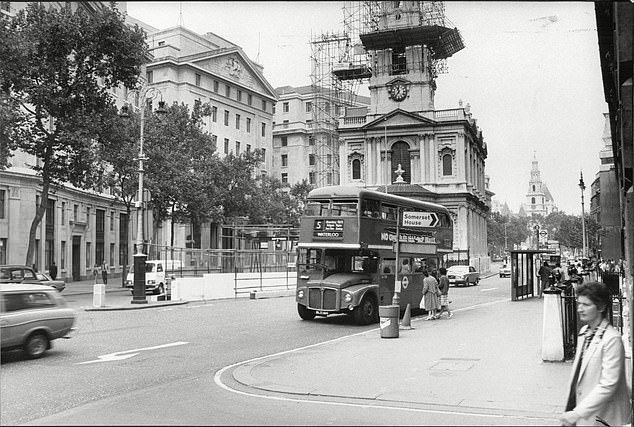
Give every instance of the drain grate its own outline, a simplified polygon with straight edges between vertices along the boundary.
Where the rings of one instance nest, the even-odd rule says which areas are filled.
[[[445,371],[466,371],[472,368],[480,359],[456,358],[442,358],[438,361],[429,368],[430,370]]]

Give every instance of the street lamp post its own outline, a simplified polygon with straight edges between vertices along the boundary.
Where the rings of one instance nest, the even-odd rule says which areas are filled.
[[[585,185],[583,179],[582,170],[580,173],[579,187],[581,190],[581,202],[582,224],[582,256],[583,258],[587,257],[586,242],[585,218],[584,209],[584,195]]]
[[[147,256],[144,252],[143,229],[143,216],[144,166],[143,162],[147,159],[144,154],[144,127],[146,103],[147,99],[153,99],[162,93],[158,89],[144,85],[139,91],[131,91],[128,95],[133,94],[137,94],[140,100],[141,104],[139,108],[140,120],[139,154],[138,161],[139,161],[138,194],[136,203],[137,215],[137,225],[136,250],[134,256],[134,283],[132,304],[147,304],[145,284],[145,265]],[[121,117],[129,117],[127,104],[122,107]],[[161,99],[157,113],[164,113],[164,103]]]

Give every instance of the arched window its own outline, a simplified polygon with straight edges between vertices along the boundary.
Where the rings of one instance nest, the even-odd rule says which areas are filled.
[[[399,141],[392,146],[391,173],[391,182],[395,182],[398,176],[394,171],[398,169],[398,165],[400,164],[402,169],[405,171],[401,176],[405,182],[410,183],[411,181],[411,169],[410,160],[409,145],[403,141]]]
[[[452,174],[452,158],[451,154],[444,154],[442,157],[442,164],[443,176],[451,176]]]
[[[535,204],[535,197],[532,197],[531,199],[531,203],[534,204]]]
[[[535,185],[532,186],[532,191],[535,192]]]
[[[359,159],[354,159],[352,162],[352,179],[356,180],[361,179],[361,163]]]

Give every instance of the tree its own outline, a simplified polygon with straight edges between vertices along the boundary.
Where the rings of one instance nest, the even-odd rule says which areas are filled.
[[[119,143],[112,136],[117,113],[110,89],[120,85],[130,88],[135,87],[141,67],[148,53],[144,31],[135,25],[133,29],[126,25],[122,14],[112,5],[89,15],[80,6],[74,14],[69,7],[47,9],[38,3],[31,3],[13,18],[0,13],[0,79],[3,98],[0,120],[1,125],[12,124],[13,130],[0,129],[0,138],[7,143],[8,150],[19,149],[38,158],[39,163],[30,167],[42,178],[40,201],[30,228],[26,264],[32,264],[36,230],[45,213],[51,187],[66,182],[85,189],[98,187],[106,165],[99,158],[102,148]],[[6,157],[0,166],[10,164]]]

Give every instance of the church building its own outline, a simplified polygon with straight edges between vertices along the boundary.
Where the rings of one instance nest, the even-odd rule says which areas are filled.
[[[348,108],[339,123],[341,183],[361,186],[444,205],[452,212],[454,223],[454,259],[466,260],[480,271],[487,271],[490,262],[487,252],[487,218],[493,193],[489,191],[485,170],[487,146],[467,103],[459,103],[458,108],[436,111],[434,103],[438,62],[463,48],[462,41],[457,29],[443,27],[444,22],[429,23],[424,21],[428,16],[418,9],[417,2],[383,2],[384,10],[373,31],[359,36],[369,59],[368,64],[372,74],[369,78],[370,107]],[[433,32],[442,29],[443,38]]]

